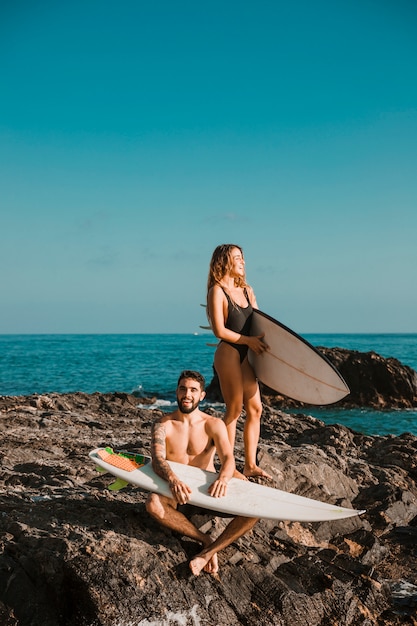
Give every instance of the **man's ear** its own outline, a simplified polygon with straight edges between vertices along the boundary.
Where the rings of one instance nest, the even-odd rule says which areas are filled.
[[[201,401],[205,398],[206,394],[206,392],[204,391],[202,391],[200,397],[200,401]]]

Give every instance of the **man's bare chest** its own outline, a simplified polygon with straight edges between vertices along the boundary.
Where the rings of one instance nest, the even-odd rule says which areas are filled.
[[[182,425],[176,425],[168,435],[167,438],[167,446],[174,455],[187,456],[193,458],[200,455],[204,455],[212,449],[213,445],[204,428],[198,427],[185,427]]]

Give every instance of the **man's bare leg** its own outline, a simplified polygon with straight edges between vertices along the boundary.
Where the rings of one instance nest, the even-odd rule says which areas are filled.
[[[207,546],[211,541],[210,537],[197,529],[188,518],[176,509],[176,501],[167,497],[151,493],[147,499],[146,506],[148,513],[162,525],[170,529],[188,537]]]
[[[176,509],[176,500],[155,494],[150,494],[146,503],[147,512],[162,525],[169,529],[179,533],[201,543],[205,548],[213,542],[209,535],[203,533],[196,528],[188,518]],[[210,557],[204,565],[203,569],[210,573],[216,573],[218,569],[217,553]]]
[[[251,530],[258,520],[258,518],[251,518],[238,516],[232,520],[217,539],[206,546],[195,558],[190,561],[190,568],[193,574],[198,576],[203,569],[207,571],[218,571],[207,569],[213,562],[213,558],[217,560],[217,553],[232,543],[240,537]]]
[[[177,510],[175,500],[155,494],[150,494],[146,503],[147,512],[162,525],[168,528],[203,544],[204,548],[190,563],[190,569],[196,576],[203,570],[212,573],[217,573],[218,569],[218,565],[217,552],[223,549],[229,545],[252,528],[258,520],[258,518],[237,517],[232,520],[218,538],[213,542],[209,535],[203,533],[194,526],[187,517]]]

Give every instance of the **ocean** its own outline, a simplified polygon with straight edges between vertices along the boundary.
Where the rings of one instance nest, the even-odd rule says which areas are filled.
[[[164,410],[171,410],[175,405],[175,391],[178,375],[182,369],[198,369],[209,383],[211,379],[214,348],[208,344],[214,340],[210,333],[191,334],[25,335],[0,335],[0,395],[18,396],[36,394],[80,392],[125,392],[155,398],[155,404]],[[307,413],[321,419],[328,424],[336,423],[343,424],[359,432],[371,435],[399,435],[407,431],[417,436],[417,409],[388,411],[378,411],[367,409],[345,409],[328,407],[324,409],[309,408]],[[304,334],[304,338],[315,346],[346,348],[363,352],[374,351],[384,357],[394,357],[417,371],[417,334]]]

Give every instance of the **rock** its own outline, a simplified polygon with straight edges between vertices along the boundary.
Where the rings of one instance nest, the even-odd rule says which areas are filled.
[[[415,566],[417,539],[417,438],[409,434],[398,437],[367,437],[340,426],[328,426],[309,416],[287,414],[265,404],[259,448],[259,464],[272,474],[277,487],[344,506],[367,509],[365,516],[332,522],[307,524],[260,520],[251,532],[219,554],[220,570],[217,578],[203,572],[198,578],[191,575],[187,562],[201,548],[190,540],[162,528],[145,513],[146,494],[132,487],[114,493],[106,489],[112,478],[96,472],[87,455],[92,448],[105,444],[149,454],[151,423],[159,412],[137,408],[138,399],[128,394],[77,394],[0,398],[1,460],[0,487],[0,623],[5,626],[66,626],[233,625],[253,623],[262,626],[313,625],[355,626],[417,624],[417,572]],[[201,514],[192,519],[198,526],[217,534],[227,521]],[[242,419],[237,432],[237,459],[243,458]]]
[[[349,395],[334,405],[347,408],[360,407],[367,407],[377,409],[410,408],[417,407],[417,372],[394,358],[385,358],[374,352],[365,353],[338,348],[322,348],[318,350],[334,365],[348,384],[350,391]],[[264,402],[278,408],[285,408],[308,407],[308,405],[286,397],[261,384],[262,397]],[[223,401],[216,372],[213,372],[213,377],[207,388],[207,398],[215,403]]]
[[[346,406],[367,406],[378,409],[397,408],[411,408],[417,406],[417,372],[394,358],[384,358],[373,351],[365,353],[336,348],[331,349],[325,348],[320,348],[321,352],[334,364],[346,381],[351,391],[350,395],[341,402]]]

